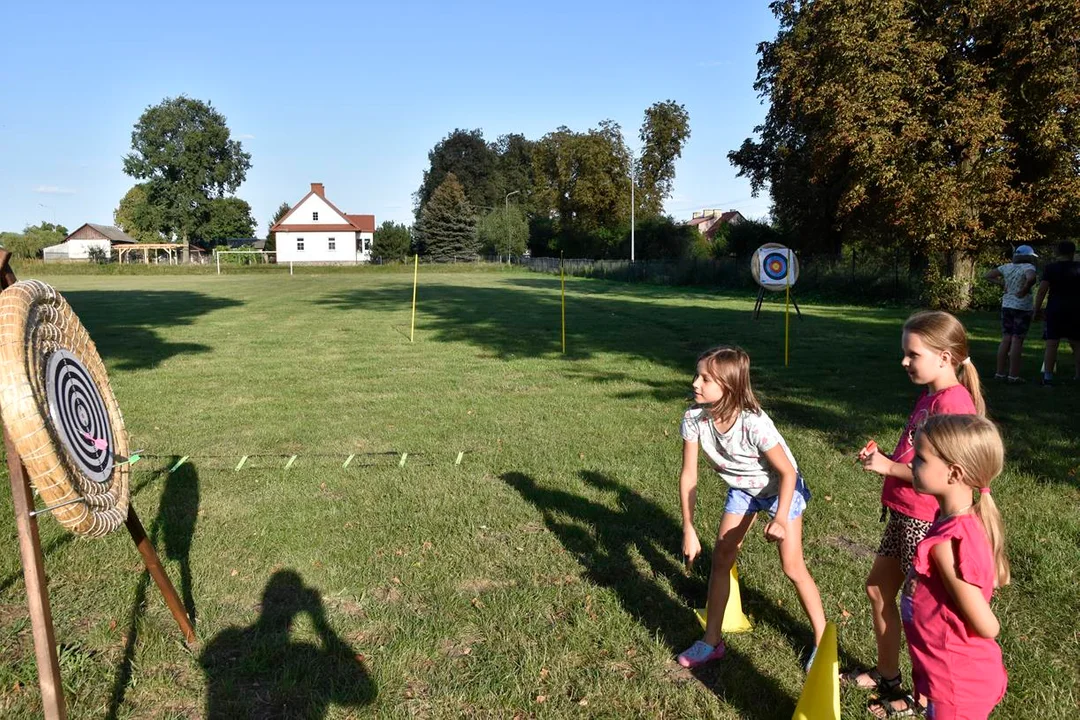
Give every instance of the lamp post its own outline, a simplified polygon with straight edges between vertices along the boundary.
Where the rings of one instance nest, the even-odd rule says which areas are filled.
[[[631,191],[631,263],[635,263],[635,178],[633,169],[631,169],[630,177]]]
[[[510,265],[511,241],[511,230],[509,222],[508,206],[509,197],[516,194],[520,194],[520,190],[517,190],[507,193],[504,199],[505,203],[505,208],[504,217],[507,224],[507,235],[508,239],[507,246],[507,264]]]

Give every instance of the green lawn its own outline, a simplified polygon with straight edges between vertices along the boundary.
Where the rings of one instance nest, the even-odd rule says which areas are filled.
[[[700,673],[680,670],[672,657],[700,634],[691,606],[704,600],[706,562],[689,577],[681,569],[677,492],[679,422],[697,353],[713,343],[739,343],[751,353],[756,390],[787,439],[815,494],[806,518],[807,555],[830,617],[840,627],[842,664],[872,660],[873,639],[862,583],[879,537],[879,481],[856,467],[853,454],[870,437],[893,443],[918,393],[899,368],[900,325],[909,310],[803,305],[803,320],[792,319],[791,367],[783,367],[783,307],[773,301],[757,323],[750,318],[753,296],[568,279],[566,356],[560,353],[558,278],[515,271],[422,269],[415,343],[409,344],[411,271],[372,268],[341,272],[46,277],[69,298],[105,357],[134,448],[148,449],[134,476],[133,502],[196,620],[201,646],[190,653],[124,531],[93,541],[74,538],[45,516],[40,524],[71,718],[268,717],[268,702],[285,708],[282,717],[643,717],[790,718],[801,687],[800,660],[812,636],[774,551],[755,528],[741,555],[742,597],[755,631],[729,638],[729,658]],[[995,598],[1011,685],[995,718],[1075,719],[1080,703],[1080,387],[989,386],[988,402],[1008,441],[1008,470],[994,487],[1007,526],[1014,581]],[[9,492],[0,504],[0,713],[6,718],[38,717],[40,704]],[[998,336],[994,315],[967,316],[976,366],[990,378]],[[704,477],[697,523],[703,540],[716,533],[723,488]],[[844,691],[845,717],[864,718],[865,695]],[[1032,342],[1024,360],[1034,378],[1042,343]],[[192,460],[170,475],[167,469],[184,454]]]

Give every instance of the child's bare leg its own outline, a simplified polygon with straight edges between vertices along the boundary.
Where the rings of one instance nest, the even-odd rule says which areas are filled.
[[[871,602],[875,635],[878,648],[878,659],[876,667],[884,678],[894,678],[899,672],[899,658],[901,634],[901,622],[896,601],[896,597],[904,581],[904,577],[899,558],[877,555],[874,563],[866,582],[866,592]],[[861,676],[858,684],[863,685]]]
[[[826,621],[818,588],[806,566],[803,554],[802,539],[802,517],[787,521],[786,538],[777,545],[784,572],[794,585],[798,594],[800,602],[813,628],[815,639],[815,645],[819,644],[825,628]]]
[[[1009,354],[1009,377],[1019,377],[1022,359],[1022,353],[1024,341],[1024,336],[1017,335],[1012,337],[1012,342]]]
[[[1056,362],[1059,343],[1059,340],[1045,340],[1044,363],[1044,372],[1053,373]]]
[[[1005,375],[1007,366],[1012,339],[1012,336],[1007,334],[1002,337],[997,353],[996,375]]]
[[[705,634],[703,639],[705,643],[715,646],[720,642],[723,619],[730,591],[730,571],[735,561],[745,535],[753,523],[755,515],[740,515],[725,513],[722,518],[712,558],[708,592],[708,608]]]

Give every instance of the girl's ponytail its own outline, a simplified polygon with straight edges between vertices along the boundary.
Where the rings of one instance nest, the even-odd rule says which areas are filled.
[[[982,522],[990,543],[996,570],[996,586],[1000,587],[1010,583],[1010,565],[1005,550],[1004,528],[1002,518],[990,493],[989,488],[985,488],[986,492],[980,491],[979,496],[974,505],[974,510]]]
[[[970,358],[966,357],[959,365],[957,369],[957,379],[968,391],[973,401],[978,415],[986,417],[986,406],[981,387],[981,381],[978,372]]]

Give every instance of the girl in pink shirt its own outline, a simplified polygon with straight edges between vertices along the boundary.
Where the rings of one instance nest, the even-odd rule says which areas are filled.
[[[916,699],[926,704],[927,715],[933,720],[985,720],[1004,695],[1007,681],[1001,650],[995,640],[1000,626],[989,604],[994,589],[1009,583],[1009,565],[1004,550],[1003,523],[990,493],[990,482],[1002,471],[1004,452],[999,432],[991,422],[977,415],[932,416],[916,434],[913,474],[915,491],[938,502],[939,515],[918,548],[901,594],[901,614],[911,656]],[[902,709],[914,706],[910,699],[899,704]]]
[[[952,314],[939,311],[915,313],[904,325],[902,337],[902,365],[912,382],[925,387],[892,454],[886,455],[874,449],[860,454],[864,468],[885,476],[882,494],[882,519],[888,518],[873,566],[866,582],[866,590],[872,606],[874,630],[877,643],[877,661],[875,667],[854,669],[842,675],[843,682],[862,688],[878,690],[878,698],[870,702],[871,711],[884,717],[884,704],[888,698],[905,696],[899,665],[901,622],[896,600],[916,552],[916,548],[929,529],[938,511],[937,502],[931,497],[919,495],[912,486],[915,432],[929,417],[948,414],[986,414],[979,377],[969,357],[966,330]]]

